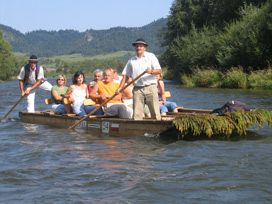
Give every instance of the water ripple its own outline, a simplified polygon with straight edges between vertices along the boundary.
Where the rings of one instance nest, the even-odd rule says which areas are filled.
[[[5,121],[0,122],[0,203],[159,203],[271,203],[272,173],[272,129],[266,126],[261,131],[253,126],[245,137],[207,139],[187,141],[177,140],[167,136],[145,135],[137,137],[129,137],[121,138],[104,135],[91,134],[83,131],[72,131],[65,129],[60,129],[45,125],[28,124],[20,122],[17,111],[25,109],[26,101],[23,100],[9,115]],[[251,106],[262,108],[271,108],[272,94],[266,91],[207,89],[184,89],[178,84],[167,83],[167,88],[173,93],[171,100],[176,101],[178,105],[190,108],[206,108],[210,109],[221,107],[226,101],[234,99],[246,102]],[[0,84],[0,97],[2,104],[7,104],[0,107],[0,114],[5,115],[15,102],[13,98],[18,98],[18,92],[13,92],[9,95],[5,94],[7,85],[16,91],[18,85],[17,81],[11,81]],[[42,102],[45,96],[44,92],[37,91],[36,109],[42,109],[49,108]],[[53,84],[55,79],[49,79]]]

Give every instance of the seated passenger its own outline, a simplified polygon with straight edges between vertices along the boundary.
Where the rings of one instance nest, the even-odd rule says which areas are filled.
[[[103,71],[99,69],[96,69],[94,72],[94,80],[90,81],[88,85],[88,92],[90,95],[91,90],[93,87],[97,82],[98,81],[102,81],[103,79]]]
[[[63,103],[64,95],[67,92],[68,88],[67,86],[63,86],[66,84],[66,76],[64,75],[58,75],[56,78],[56,82],[57,84],[53,86],[51,91],[51,95],[52,111],[55,113],[62,113],[60,114],[68,113],[72,113],[72,110],[70,104],[65,104]]]
[[[114,95],[116,91],[119,86],[119,84],[114,82],[113,79],[113,72],[109,67],[104,73],[104,81],[98,81],[95,85],[91,91],[90,96],[92,100],[100,100],[100,104],[104,103],[106,101]],[[122,101],[122,94],[120,93],[117,95],[107,103],[105,104],[103,108],[104,110],[104,114],[110,116],[118,116],[121,118],[132,118],[132,116],[133,112],[131,108],[125,105]]]
[[[168,111],[169,112],[178,112],[177,105],[175,102],[166,101],[165,90],[164,82],[162,80],[162,75],[160,74],[155,75],[155,76],[157,80],[157,86],[158,90],[159,98],[160,109],[161,115],[166,115]]]
[[[113,74],[113,81],[116,83],[120,84],[121,80],[122,80],[122,76],[119,76],[118,71],[116,68],[108,68],[112,70]]]
[[[133,84],[132,84],[126,88],[122,93],[122,99],[123,103],[130,107],[131,108],[133,108],[133,94],[132,92],[133,88]],[[131,82],[131,78],[129,78],[127,82],[127,83]]]
[[[68,89],[68,90],[64,96],[68,98],[69,97],[71,98],[72,106],[74,113],[79,116],[85,116],[92,111],[98,107],[96,106],[84,106],[84,103],[83,103],[86,98],[89,98],[89,94],[88,92],[84,74],[82,72],[78,71],[79,72],[76,72],[72,78],[72,83],[73,83]],[[101,108],[94,113],[94,115],[103,115],[103,112]]]

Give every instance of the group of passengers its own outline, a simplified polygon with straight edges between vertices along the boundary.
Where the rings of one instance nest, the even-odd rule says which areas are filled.
[[[72,84],[69,88],[65,86],[67,80],[64,74],[56,77],[56,85],[52,86],[51,84],[44,80],[42,67],[37,64],[38,60],[36,56],[32,55],[29,60],[29,64],[23,67],[18,77],[20,81],[21,95],[27,96],[28,104],[28,112],[34,112],[34,106],[35,88],[39,87],[51,91],[52,111],[56,113],[74,113],[79,116],[85,116],[93,111],[93,115],[98,115],[117,116],[121,118],[132,118],[136,120],[140,120],[144,117],[150,117],[153,119],[161,120],[161,115],[166,115],[167,112],[177,112],[177,105],[173,102],[166,101],[165,89],[161,74],[161,68],[155,55],[145,51],[148,44],[141,38],[135,41],[132,45],[135,47],[136,55],[131,58],[127,63],[121,77],[115,68],[109,68],[104,71],[98,69],[94,71],[94,80],[87,84],[83,73],[79,71],[74,74],[72,78]],[[90,99],[95,103],[92,105],[84,105],[84,99]],[[126,83],[130,83],[133,79],[135,83],[122,90]],[[135,81],[134,79],[144,72],[143,76]],[[63,104],[65,99],[71,102]]]

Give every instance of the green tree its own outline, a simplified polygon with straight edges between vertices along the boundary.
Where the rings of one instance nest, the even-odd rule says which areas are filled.
[[[3,33],[4,32],[0,31],[0,80],[6,80],[10,78],[10,77],[14,75],[16,69],[15,68],[14,56],[12,54],[12,49],[8,41],[6,41],[3,37]]]
[[[168,18],[167,28],[162,32],[163,42],[162,44],[167,46],[160,58],[162,66],[168,66],[167,73],[171,73],[171,76],[178,78],[180,73],[192,73],[195,66],[211,66],[223,70],[232,66],[242,65],[243,66],[263,66],[266,61],[271,59],[271,11],[270,6],[272,1],[270,0],[264,5],[259,3],[266,1],[247,0],[249,1],[237,0],[238,1],[225,0],[219,1],[213,0],[176,0],[171,9],[171,14]],[[252,2],[252,6],[247,6],[247,2]]]
[[[219,37],[220,43],[220,47],[218,49],[216,57],[220,66],[223,67],[229,67],[235,65],[241,65],[246,68],[250,66],[256,69],[262,69],[267,66],[267,61],[272,61],[272,14],[272,1],[270,1],[264,5],[260,8],[250,5],[241,10],[241,20],[233,22],[226,27],[225,31]],[[248,72],[251,70],[247,70]]]
[[[170,45],[175,39],[185,35],[192,29],[192,24],[197,29],[212,25],[219,27],[223,27],[227,21],[229,22],[240,17],[238,13],[239,9],[245,4],[249,4],[250,3],[254,5],[259,5],[268,0],[219,0],[175,0],[170,10],[170,14],[168,18],[167,24],[167,28],[163,31],[161,35],[163,38],[163,45]]]

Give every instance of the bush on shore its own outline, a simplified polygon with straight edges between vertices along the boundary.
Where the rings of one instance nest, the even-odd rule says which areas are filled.
[[[181,81],[184,87],[196,87],[219,88],[225,88],[248,89],[272,89],[272,68],[270,64],[265,70],[252,71],[247,74],[242,67],[233,67],[225,72],[221,72],[212,68],[208,68],[204,67],[201,68],[197,67],[194,71],[192,75],[181,75]]]

